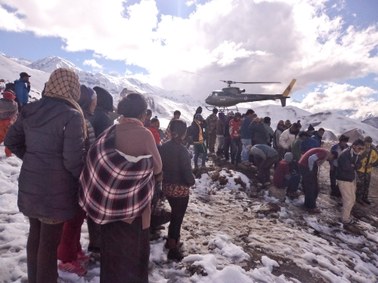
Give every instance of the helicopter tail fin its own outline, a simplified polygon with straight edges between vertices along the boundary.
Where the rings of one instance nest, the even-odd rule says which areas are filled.
[[[292,81],[290,83],[287,87],[282,94],[282,98],[280,98],[281,103],[282,107],[286,106],[286,99],[288,98],[291,91],[293,87],[296,82],[296,79],[292,79]]]

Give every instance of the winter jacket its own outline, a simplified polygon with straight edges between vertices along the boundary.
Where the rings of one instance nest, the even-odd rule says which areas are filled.
[[[371,173],[372,171],[372,167],[374,167],[378,166],[378,154],[376,150],[372,148],[369,148],[371,149],[365,151],[361,156],[361,160],[358,168],[357,171],[361,173]]]
[[[311,164],[312,162],[323,161],[327,160],[327,159],[329,155],[329,151],[323,148],[312,148],[302,155],[302,156],[298,162],[299,165],[303,167],[307,168],[311,171],[313,168],[313,164]],[[313,160],[312,156],[316,157]]]
[[[83,117],[80,113],[64,100],[48,97],[44,97],[40,100],[24,106],[17,120],[9,130],[4,143],[15,155],[23,160],[19,178],[18,207],[24,215],[34,218],[48,218],[65,221],[71,218],[76,214],[78,206],[78,179],[82,169],[84,149]]]
[[[191,186],[194,185],[195,181],[193,174],[192,175],[191,160],[190,155],[186,147],[176,141],[170,140],[163,144],[159,149],[163,165],[163,183],[171,184],[175,184],[187,186]]]
[[[2,98],[0,100],[0,120],[8,120],[15,121],[17,116],[18,110],[17,104],[15,101]]]
[[[279,128],[278,126],[274,132],[273,141],[273,147],[276,149],[280,147],[279,143],[279,139],[282,133],[285,129],[285,128],[280,126]]]
[[[30,86],[31,85],[28,85],[26,81],[19,79],[14,81],[15,87],[16,98],[19,105],[22,106],[28,103],[29,98]]]
[[[147,127],[147,128],[152,134],[154,138],[156,145],[160,145],[161,143],[161,141],[159,129],[149,126],[151,127]]]
[[[206,120],[206,132],[209,134],[215,134],[216,130],[216,126],[217,124],[218,118],[216,114],[213,113],[207,117]]]
[[[293,155],[293,159],[297,161],[299,160],[302,155],[301,146],[304,140],[303,139],[298,137],[299,138],[296,138],[292,145],[291,150],[291,151]]]
[[[264,126],[262,122],[252,122],[249,127],[251,132],[251,139],[252,145],[259,144],[268,144],[269,136],[269,135]]]
[[[343,146],[342,147],[340,143],[337,143],[331,147],[331,152],[333,152],[337,153],[337,156],[340,156],[341,152],[348,147],[347,145]],[[338,165],[338,159],[334,159],[331,163],[330,161],[330,170],[335,170]]]
[[[216,130],[216,134],[219,135],[223,136],[225,135],[226,123],[226,119],[224,116],[223,118],[219,118],[217,121]]]
[[[104,131],[112,125],[113,125],[113,122],[109,116],[108,112],[107,112],[100,108],[98,108],[94,111],[94,115],[90,118],[90,121],[93,127],[95,132],[95,136],[97,137]]]
[[[250,124],[252,120],[251,117],[247,116],[246,115],[242,121],[240,132],[241,139],[247,139],[251,140],[252,136],[252,133],[249,127]]]
[[[358,166],[359,158],[359,156],[353,152],[353,151],[351,147],[346,149],[342,152],[338,158],[338,164],[336,174],[336,179],[338,180],[352,182],[355,180],[356,174],[356,170]]]
[[[320,147],[320,143],[313,137],[309,137],[311,138],[306,138],[301,144],[301,150],[302,154],[306,152],[312,148],[315,148]]]
[[[279,138],[279,143],[280,147],[286,150],[290,150],[292,143],[295,141],[296,135],[291,133],[289,128],[282,132]]]
[[[253,145],[250,150],[250,154],[254,156],[257,156],[264,160],[270,158],[272,158],[278,156],[278,152],[273,148],[265,144],[255,144],[257,145]]]
[[[274,132],[270,125],[266,123],[263,123],[263,125],[267,134],[267,144],[270,145],[271,145],[273,140]]]
[[[204,137],[203,130],[201,126],[201,125],[194,121],[193,121],[191,125],[191,126],[188,127],[187,136],[191,143],[203,144],[204,142]]]
[[[89,119],[94,129],[97,138],[101,133],[112,125],[113,125],[113,122],[109,115],[109,113],[113,111],[113,98],[110,93],[106,90],[97,86],[93,88],[97,95],[97,103],[96,108],[93,116]]]
[[[229,123],[229,131],[231,139],[235,139],[240,138],[240,132],[241,124],[241,120],[240,120],[233,118],[235,119],[231,119]]]

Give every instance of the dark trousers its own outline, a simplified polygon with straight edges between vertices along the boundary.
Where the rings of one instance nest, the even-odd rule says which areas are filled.
[[[292,174],[288,180],[285,179],[285,187],[287,187],[287,192],[288,194],[293,193],[295,193],[298,189],[300,181],[300,179],[301,179],[299,174]]]
[[[208,148],[210,153],[214,153],[215,151],[216,134],[216,132],[212,132],[208,133],[207,141],[208,143]]]
[[[227,137],[224,138],[224,144],[223,148],[224,152],[224,156],[226,160],[229,160],[230,156],[231,139],[228,135]]]
[[[57,248],[59,244],[63,227],[63,223],[57,224],[45,224],[35,218],[29,218],[30,225],[29,234],[27,242],[27,258],[28,280],[29,283],[56,283],[58,278],[57,265]]]
[[[231,163],[236,165],[240,163],[241,162],[241,158],[242,146],[241,139],[239,138],[235,138],[231,139]]]
[[[299,166],[299,168],[302,178],[302,186],[304,191],[305,199],[304,206],[309,209],[313,209],[316,208],[316,201],[318,196],[319,190],[317,176],[318,172],[318,168],[315,163],[313,170],[310,171],[308,167]]]
[[[149,252],[150,252],[149,239],[149,228],[142,230],[142,221],[141,217],[138,217],[130,224],[120,221],[110,223],[101,225],[101,251],[100,274],[100,283],[148,283],[148,278]]]
[[[78,253],[82,251],[82,248],[80,243],[81,231],[81,227],[84,221],[85,217],[85,213],[81,208],[74,218],[64,223],[63,230],[59,246],[58,247],[58,259],[64,262],[71,262],[76,260]]]
[[[199,167],[198,166],[198,161],[200,154],[201,156],[201,165],[204,166],[205,166],[205,164],[207,156],[207,149],[205,145],[203,144],[195,143],[194,146],[194,156],[193,160],[195,168]]]
[[[262,158],[257,156],[254,156],[253,159],[254,163],[256,166],[258,171],[257,174],[257,180],[263,184],[267,182],[270,182],[270,169],[275,162],[277,162],[278,158],[278,156],[269,157],[265,159]]]
[[[367,173],[357,172],[356,186],[357,186],[356,192],[356,196],[357,200],[368,200],[369,189],[371,180],[371,173]]]
[[[168,238],[178,241],[180,237],[180,233],[181,227],[185,213],[186,213],[187,205],[188,207],[189,196],[187,197],[167,197],[167,199],[171,207],[171,218],[168,230]]]
[[[330,180],[331,192],[331,196],[336,196],[341,197],[341,194],[339,188],[337,184],[336,177],[336,168],[338,167],[332,167],[330,171]]]
[[[96,223],[89,217],[87,217],[87,222],[89,238],[88,251],[90,252],[94,252],[98,253],[100,252],[101,240],[101,225],[100,225]]]

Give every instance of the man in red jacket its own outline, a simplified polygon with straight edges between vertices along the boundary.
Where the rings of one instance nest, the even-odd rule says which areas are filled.
[[[323,148],[317,147],[309,150],[303,154],[298,163],[300,173],[302,177],[302,184],[304,192],[305,198],[304,207],[311,213],[320,213],[320,210],[316,206],[316,200],[318,196],[319,191],[318,180],[318,169],[320,165],[326,161],[333,161],[334,157],[333,153]]]

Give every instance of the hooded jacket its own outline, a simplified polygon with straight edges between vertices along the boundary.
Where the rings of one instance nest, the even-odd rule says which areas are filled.
[[[34,218],[48,218],[65,221],[73,217],[77,211],[78,205],[78,180],[83,164],[84,143],[83,122],[82,114],[71,106],[69,102],[62,99],[50,97],[43,97],[42,99],[24,106],[17,120],[8,131],[4,144],[18,157],[23,160],[19,178],[18,207],[24,215]]]

